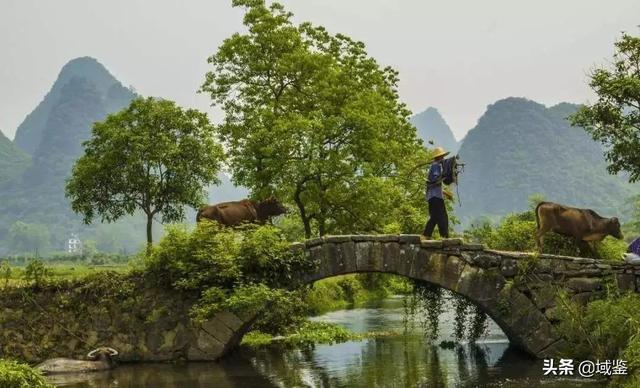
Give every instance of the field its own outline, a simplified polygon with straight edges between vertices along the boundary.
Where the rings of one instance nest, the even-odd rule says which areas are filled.
[[[131,265],[125,264],[98,265],[74,264],[61,264],[45,265],[47,272],[46,278],[50,280],[77,279],[95,273],[102,271],[108,271],[125,272],[131,269]],[[9,271],[3,266],[0,270],[0,288],[10,286],[14,287],[24,285],[28,283],[27,279],[25,266],[14,266],[8,267]]]

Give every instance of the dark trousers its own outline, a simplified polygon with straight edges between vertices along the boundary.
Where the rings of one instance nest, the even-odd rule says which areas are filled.
[[[449,238],[448,229],[448,217],[446,209],[444,199],[434,197],[428,200],[429,210],[429,218],[424,229],[423,235],[432,237],[432,234],[436,225],[437,225],[441,237],[445,238]]]

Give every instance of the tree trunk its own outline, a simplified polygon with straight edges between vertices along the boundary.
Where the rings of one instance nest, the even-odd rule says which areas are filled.
[[[306,210],[304,204],[298,199],[300,198],[295,198],[296,205],[298,206],[299,211],[300,215],[304,228],[305,234],[305,238],[307,239],[311,238],[311,229],[310,220],[307,216],[306,214]]]
[[[307,239],[311,238],[311,230],[310,219],[307,215],[305,206],[300,197],[302,189],[302,184],[298,184],[298,185],[294,194],[294,200],[299,210],[299,212],[304,228],[305,234],[305,238]]]
[[[150,212],[149,214],[148,212],[147,217],[146,233],[147,239],[147,248],[146,252],[148,256],[149,255],[151,251],[152,245],[153,244],[152,229],[153,216]]]
[[[324,217],[320,216],[322,217],[317,218],[318,224],[318,228],[319,236],[321,237],[325,235],[325,221]]]

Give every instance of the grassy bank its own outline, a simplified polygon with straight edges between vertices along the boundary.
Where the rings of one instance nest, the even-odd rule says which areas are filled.
[[[388,274],[355,274],[341,276],[322,280],[315,283],[310,290],[305,298],[308,308],[309,315],[319,315],[331,311],[375,305],[391,295],[404,294],[410,293],[413,288],[412,282],[402,277]]]
[[[258,347],[273,344],[288,346],[300,346],[315,343],[332,343],[391,335],[396,333],[385,332],[355,333],[341,326],[323,322],[312,322],[307,319],[308,316],[320,315],[332,311],[353,308],[376,306],[391,295],[408,294],[413,291],[413,284],[407,279],[391,274],[372,274],[345,275],[322,280],[315,283],[310,288],[300,292],[293,297],[276,304],[254,325],[254,330],[244,336],[243,345],[251,347]]]

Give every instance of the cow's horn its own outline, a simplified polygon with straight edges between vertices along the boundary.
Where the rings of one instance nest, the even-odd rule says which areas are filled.
[[[94,359],[96,354],[100,349],[95,349],[91,351],[87,354],[87,358],[92,359]]]
[[[117,350],[113,349],[114,348],[107,347],[106,349],[112,357],[113,356],[117,356],[119,354]]]

